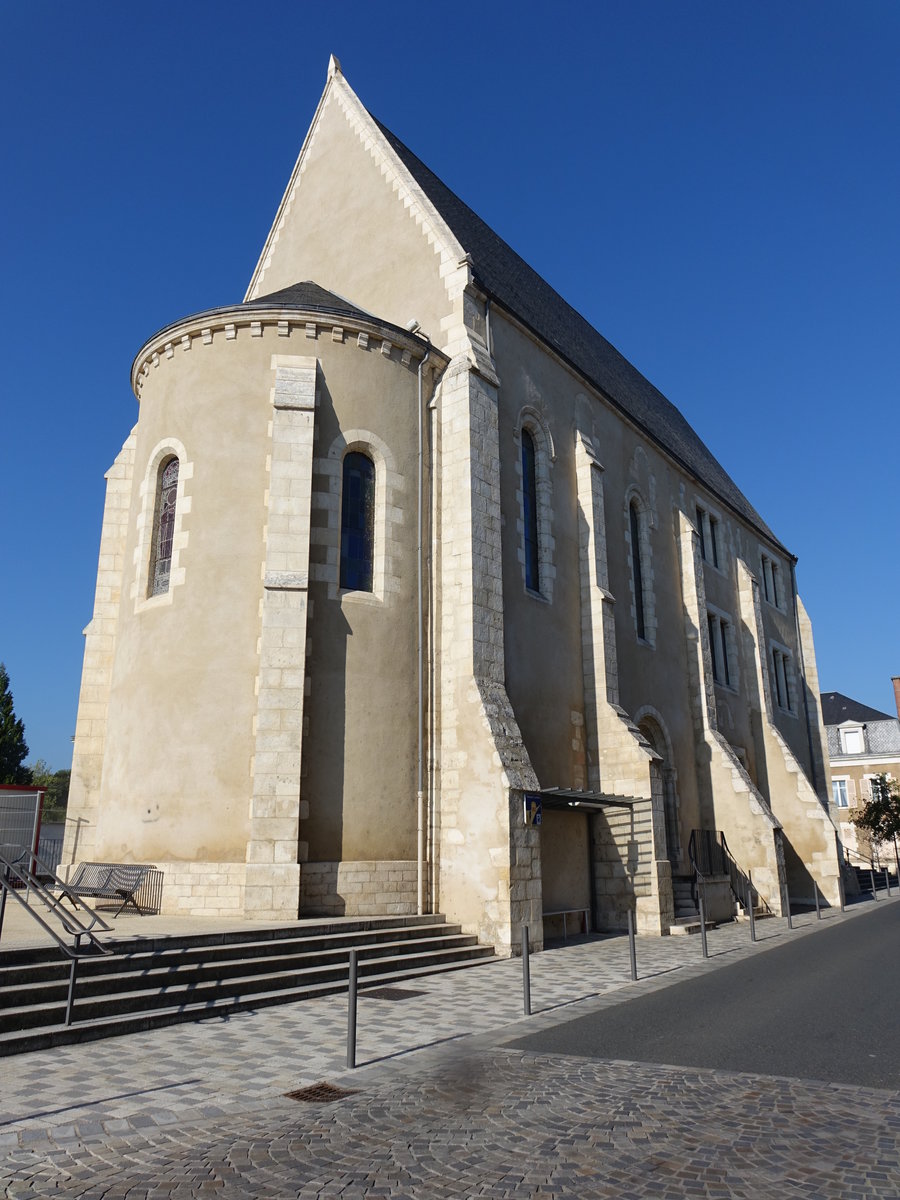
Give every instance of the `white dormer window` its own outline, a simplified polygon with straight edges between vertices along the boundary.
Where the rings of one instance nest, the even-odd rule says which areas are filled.
[[[842,752],[847,755],[865,754],[865,735],[863,726],[848,726],[841,726],[840,732]]]

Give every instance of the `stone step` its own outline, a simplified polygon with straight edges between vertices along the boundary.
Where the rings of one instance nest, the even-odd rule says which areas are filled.
[[[697,920],[689,919],[677,920],[674,924],[670,925],[669,930],[670,935],[679,936],[698,934],[702,931],[698,913]],[[718,926],[716,922],[707,921],[706,926],[707,930],[715,929]]]
[[[58,1045],[79,1043],[153,1029],[179,1023],[222,1017],[233,1013],[347,992],[347,977],[341,980],[276,991],[225,998],[200,1004],[171,1005],[150,1011],[97,1018],[89,1021],[75,1021],[70,1027],[60,1023],[49,1024],[40,1028],[0,1034],[0,1057],[23,1053]],[[425,975],[437,974],[500,961],[489,948],[481,947],[488,952],[481,958],[433,965],[426,969],[385,969],[360,981],[359,1004],[364,1006],[366,988],[411,982]]]
[[[416,927],[429,928],[446,922],[442,914],[326,919],[271,927],[244,927],[212,933],[197,932],[185,934],[159,934],[148,936],[119,937],[99,934],[102,943],[123,954],[138,952],[159,952],[167,950],[186,950],[213,946],[226,947],[252,944],[261,946],[270,942],[369,933],[376,936],[381,932]],[[47,945],[3,951],[3,966],[16,966],[58,959],[60,954],[53,945]]]
[[[190,990],[197,992],[214,985],[219,994],[233,986],[243,987],[253,978],[265,983],[281,978],[318,980],[347,974],[350,949],[338,948],[333,950],[309,952],[304,951],[261,959],[250,956],[223,962],[211,956],[208,961],[179,964],[157,963],[152,956],[135,956],[150,961],[133,963],[130,970],[103,971],[103,967],[121,968],[122,964],[107,957],[78,963],[76,993],[79,1003],[102,997],[112,1004],[120,996],[126,1006],[133,997],[150,997],[156,991],[162,996],[172,996]],[[482,952],[476,938],[470,935],[455,934],[407,941],[381,942],[360,947],[357,952],[360,974],[370,970],[370,961],[403,956],[411,958],[430,953],[469,955],[470,951]],[[69,970],[65,963],[65,974],[49,982],[32,982],[0,990],[0,1032],[9,1026],[9,1015],[12,1010],[20,1012],[34,1006],[65,1005],[68,988]],[[86,970],[88,964],[95,969],[91,975]]]
[[[376,979],[407,978],[494,960],[493,951],[437,914],[423,918],[376,918],[208,934],[112,940],[104,943],[111,953],[78,958],[72,1026],[63,1026],[71,963],[55,946],[6,955],[0,974],[0,1055],[67,1041],[87,1040],[152,1026],[343,991],[348,985],[350,950],[357,950],[360,987]]]
[[[435,921],[432,925],[385,926],[370,930],[356,930],[310,935],[293,928],[286,936],[260,941],[250,934],[240,941],[231,941],[223,945],[213,941],[183,946],[158,938],[151,947],[142,941],[104,942],[115,953],[85,957],[79,961],[79,979],[154,969],[174,969],[217,962],[227,971],[230,964],[251,958],[271,962],[296,954],[327,954],[384,944],[460,935],[460,926]],[[69,962],[53,945],[44,950],[40,960],[8,966],[5,959],[0,969],[0,1009],[3,1005],[2,994],[9,984],[17,988],[33,983],[69,980]]]

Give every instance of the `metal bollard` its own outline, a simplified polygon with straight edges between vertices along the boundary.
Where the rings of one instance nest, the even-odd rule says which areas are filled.
[[[698,897],[698,903],[700,919],[702,952],[704,959],[709,957],[708,953],[704,897],[701,891]]]
[[[845,893],[842,873],[839,872],[838,880],[839,900],[841,913],[845,912]]]
[[[65,1018],[65,1026],[71,1025],[74,1000],[74,994],[78,959],[74,956],[71,961],[69,982]]]
[[[357,1000],[357,965],[358,954],[357,950],[351,950],[349,956],[349,975],[347,1029],[347,1067],[352,1070],[356,1065]]]
[[[527,924],[522,923],[522,958],[523,980],[523,999],[524,1015],[531,1016],[530,962],[529,934]]]
[[[749,902],[748,909],[751,942],[755,944],[756,940],[754,904],[754,899],[752,883],[748,879],[747,893]]]
[[[632,981],[637,981],[638,977],[637,971],[635,930],[634,913],[630,908],[627,915],[628,919],[629,947],[630,954],[631,976]]]
[[[786,885],[784,892],[784,896],[787,919],[788,928],[793,929],[791,909],[791,903],[789,890]]]
[[[874,869],[870,868],[871,887],[872,891],[873,900],[877,901],[878,899],[876,889]]]
[[[817,920],[821,920],[821,914],[819,892],[818,886],[814,882],[814,894]]]
[[[890,898],[891,894],[890,875],[889,870],[886,866],[884,870],[885,877],[885,881],[887,893],[887,897]]]

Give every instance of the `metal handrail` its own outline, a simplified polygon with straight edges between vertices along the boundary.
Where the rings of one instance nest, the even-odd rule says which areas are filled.
[[[876,865],[874,857],[869,857],[857,850],[853,850],[842,844],[840,848],[847,866],[858,866],[864,869],[873,870],[879,873],[886,872],[897,875],[896,866],[895,868],[885,865]],[[851,854],[861,861],[854,863],[850,861]]]
[[[33,893],[63,925],[68,933],[74,936],[88,933],[96,927],[105,932],[112,932],[112,927],[62,880],[35,852],[24,848],[17,861],[10,859],[0,851],[0,867],[7,876],[11,872],[26,889],[26,895]],[[82,909],[89,918],[87,925],[76,912],[64,909],[61,902],[67,897],[76,909]],[[49,887],[43,880],[48,876],[53,882]],[[0,932],[2,932],[2,919],[0,919]]]
[[[843,865],[850,869],[854,869],[858,871],[868,871],[870,878],[870,884],[873,898],[877,900],[876,881],[880,880],[890,897],[891,879],[891,868],[887,866],[876,866],[873,858],[868,858],[860,852],[849,848],[841,844],[841,851],[843,855]],[[855,855],[861,862],[854,863],[850,861],[850,855]],[[900,871],[894,871],[895,876],[900,884]]]
[[[765,908],[769,907],[766,901],[753,886],[749,873],[743,870],[732,855],[723,832],[714,829],[692,830],[688,846],[688,855],[694,874],[691,891],[692,898],[695,903],[699,903],[699,890],[706,882],[708,877],[715,874],[728,875],[731,892],[738,904],[746,909],[754,894]]]
[[[100,923],[106,931],[112,929],[87,906],[83,905],[94,919],[89,926],[85,926],[74,914],[66,913],[59,907],[62,897],[56,898],[35,875],[30,867],[23,868],[0,853],[0,931],[1,935],[7,897],[11,895],[54,941],[62,953],[68,957],[70,963],[69,980],[64,1021],[67,1026],[71,1025],[78,963],[82,959],[96,954],[109,955],[114,951],[102,945],[92,931],[93,924]],[[33,890],[74,940],[72,947],[28,902],[28,896]],[[33,863],[40,863],[38,856],[26,849],[23,854]],[[25,884],[25,897],[13,884],[13,879]],[[51,871],[54,879],[63,887],[62,881]],[[82,943],[83,938],[87,939],[88,945]]]

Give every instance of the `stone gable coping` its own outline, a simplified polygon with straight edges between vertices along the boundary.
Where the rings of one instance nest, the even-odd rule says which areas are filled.
[[[445,286],[450,297],[459,289],[459,263],[466,253],[449,227],[392,148],[372,117],[362,104],[339,70],[330,72],[323,92],[249,286],[245,298],[249,300],[261,295],[263,282],[281,233],[295,200],[319,130],[321,114],[334,100],[365,151],[369,154],[411,218],[421,231],[431,249],[440,256],[441,267],[448,266]]]

